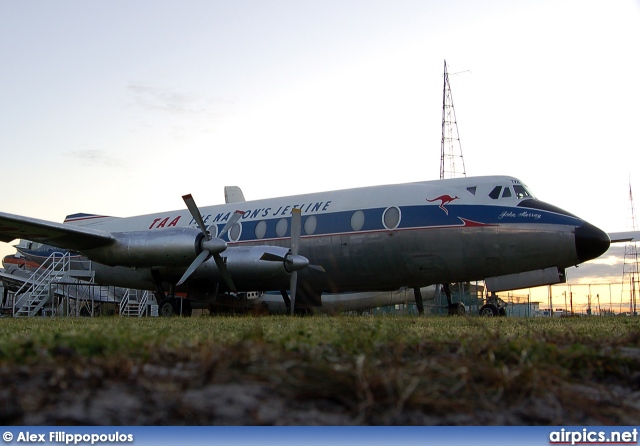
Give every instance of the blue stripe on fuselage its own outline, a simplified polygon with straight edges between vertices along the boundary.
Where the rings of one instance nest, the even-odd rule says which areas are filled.
[[[446,227],[456,228],[464,226],[464,219],[480,224],[493,225],[520,224],[526,223],[537,224],[554,224],[579,226],[583,221],[573,216],[536,209],[501,206],[473,205],[457,205],[447,204],[448,215],[438,205],[400,206],[401,220],[396,230],[439,228]],[[317,220],[316,230],[311,234],[307,234],[304,230],[305,221],[310,215],[302,216],[303,227],[302,236],[309,235],[315,236],[336,234],[357,233],[389,230],[383,225],[383,215],[386,208],[361,209],[364,214],[364,226],[356,232],[351,226],[351,219],[355,211],[344,211],[321,214],[313,214]],[[290,237],[290,217],[263,219],[267,224],[267,229],[263,238],[257,239],[255,235],[256,226],[261,220],[248,220],[242,221],[242,232],[239,242],[251,242],[285,238]],[[276,224],[283,218],[287,220],[287,230],[285,236],[277,236],[276,231]],[[218,224],[218,231],[222,230],[224,224]]]

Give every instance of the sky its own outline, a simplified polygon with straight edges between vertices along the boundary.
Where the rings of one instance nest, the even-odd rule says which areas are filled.
[[[122,1],[34,1],[0,3],[0,144],[5,185],[0,207],[2,211],[57,221],[78,212],[125,216],[183,208],[182,194],[192,193],[200,206],[224,202],[224,185],[240,185],[247,200],[343,188],[439,179],[442,108],[443,62],[446,58],[467,176],[507,174],[521,179],[536,196],[577,215],[608,232],[630,229],[630,187],[640,189],[640,83],[640,0],[589,1],[549,0],[426,1],[420,0]]]

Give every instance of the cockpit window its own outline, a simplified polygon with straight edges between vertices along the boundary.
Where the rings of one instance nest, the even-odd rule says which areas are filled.
[[[517,198],[519,199],[528,198],[532,197],[532,196],[529,192],[524,186],[520,185],[514,185],[514,190]]]
[[[471,186],[473,187],[467,187],[467,189],[470,193],[474,195],[476,194],[476,191],[477,187],[475,186]]]
[[[502,195],[503,198],[508,198],[512,196],[511,189],[508,187],[504,187],[504,189]]]
[[[502,191],[502,186],[497,186],[490,192],[489,197],[493,199],[498,199],[500,195],[501,189]]]

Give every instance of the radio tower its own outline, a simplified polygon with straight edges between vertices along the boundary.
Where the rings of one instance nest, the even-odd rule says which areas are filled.
[[[440,179],[466,177],[466,173],[461,148],[456,116],[455,113],[447,68],[446,60],[444,60],[444,75],[442,117],[441,161],[440,164]],[[436,299],[440,300],[441,290],[446,295],[447,305],[450,314],[456,311],[452,299],[450,284],[446,283],[441,287],[437,287],[437,295]]]
[[[466,172],[462,153],[457,123],[448,74],[446,60],[444,62],[444,78],[443,97],[442,120],[441,156],[440,171],[440,179],[461,177],[460,176],[466,177]]]
[[[630,242],[625,245],[625,255],[623,268],[622,291],[621,304],[624,297],[628,292],[629,300],[629,310],[631,315],[638,316],[637,299],[639,274],[638,261],[637,242]],[[629,184],[629,226],[632,231],[636,231],[636,225],[635,212],[632,194],[631,184]]]

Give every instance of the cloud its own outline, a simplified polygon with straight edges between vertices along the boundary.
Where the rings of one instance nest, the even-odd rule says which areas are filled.
[[[132,95],[134,105],[149,111],[156,111],[165,112],[173,114],[209,114],[213,113],[211,108],[213,104],[221,101],[190,93],[176,91],[171,88],[163,88],[153,87],[137,84],[132,84],[126,88]]]
[[[115,158],[106,154],[100,150],[80,150],[68,152],[69,155],[79,161],[83,166],[104,166],[112,168],[117,168],[126,167],[126,165],[118,159]]]
[[[147,131],[152,135],[162,134],[183,143],[193,137],[197,138],[215,131],[219,116],[226,112],[230,103],[222,99],[212,97],[202,93],[185,92],[166,87],[162,88],[140,84],[132,84],[126,87],[129,97],[128,109],[131,114],[132,132]]]
[[[572,282],[589,283],[601,283],[605,282],[618,283],[622,281],[625,262],[627,265],[634,260],[629,255],[632,249],[622,244],[615,244],[604,254],[598,258],[582,264],[575,268],[569,268],[567,271],[568,276]]]

